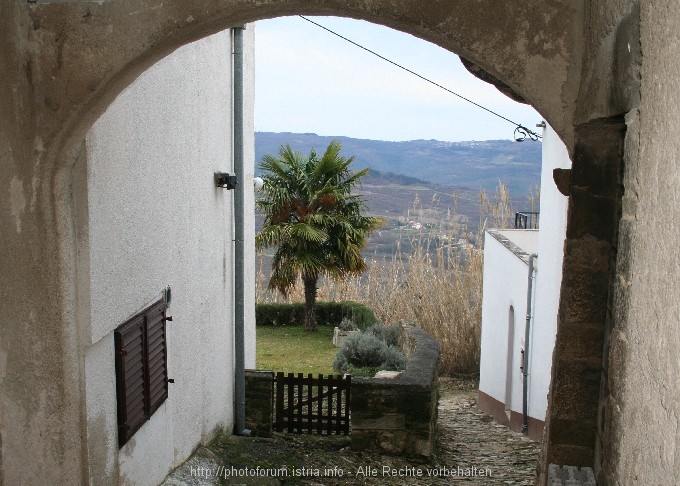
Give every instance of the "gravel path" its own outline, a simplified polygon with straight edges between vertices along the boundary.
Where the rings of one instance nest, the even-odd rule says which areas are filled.
[[[441,378],[441,396],[439,406],[437,452],[431,464],[425,464],[370,452],[356,453],[349,450],[349,438],[333,436],[277,435],[271,439],[223,436],[206,448],[199,448],[192,458],[170,475],[163,485],[170,486],[201,485],[268,485],[289,484],[312,485],[440,485],[449,484],[482,485],[534,485],[540,445],[496,422],[476,407],[477,390],[470,387],[470,383]]]

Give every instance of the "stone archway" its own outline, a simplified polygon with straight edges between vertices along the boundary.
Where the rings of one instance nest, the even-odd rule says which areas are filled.
[[[19,437],[2,437],[3,447],[20,447],[57,482],[81,474],[81,482],[86,481],[79,423],[82,419],[78,333],[72,324],[77,305],[72,207],[70,169],[86,130],[123,88],[155,61],[183,44],[228,27],[260,19],[293,14],[349,16],[374,22],[408,32],[464,56],[526,99],[550,122],[576,156],[574,174],[591,166],[595,141],[572,128],[593,119],[627,112],[639,103],[638,88],[634,82],[621,91],[608,77],[623,77],[636,67],[619,47],[638,43],[637,11],[612,1],[599,8],[556,1],[529,0],[520,4],[493,0],[438,2],[423,0],[380,1],[370,0],[273,0],[265,3],[253,0],[194,1],[169,0],[156,4],[127,0],[112,2],[38,2],[26,4],[19,1],[0,7],[0,34],[2,83],[0,133],[0,168],[10,185],[0,198],[3,260],[8,262],[0,290],[13,295],[2,314],[6,323],[0,347],[3,374],[13,377],[2,393],[3,424],[19,415],[31,423],[39,443],[19,446]],[[589,302],[601,313],[609,300],[613,268],[609,264],[603,273],[598,269],[575,287],[577,297],[589,289],[587,282],[606,283]],[[552,383],[567,383],[568,394],[561,395],[559,386],[550,393],[557,404],[575,397],[584,389],[599,389],[599,385],[580,375],[563,374],[558,365]],[[582,233],[579,211],[589,209],[587,201],[571,210],[568,232]],[[562,455],[548,449],[546,461],[574,460],[592,464],[592,455]],[[557,412],[550,419],[549,435],[573,431]],[[561,310],[566,313],[578,298],[569,296],[564,283]],[[574,339],[581,340],[604,330],[581,326]],[[580,282],[579,267],[565,264],[565,280],[572,278]],[[608,212],[609,224],[617,227],[619,210]],[[599,173],[596,183],[610,181],[610,172]],[[33,390],[43,390],[43,402],[35,402]],[[585,143],[583,164],[578,160],[580,142]],[[601,346],[589,359],[588,366],[602,354]],[[584,420],[590,424],[597,421],[589,411]],[[598,197],[593,187],[584,189],[589,196]],[[570,448],[581,446],[565,438]],[[597,397],[588,392],[589,405]],[[7,345],[15,349],[8,359]],[[607,62],[616,53],[616,64]],[[591,249],[601,244],[596,238]]]
[[[38,46],[32,83],[34,92],[41,100],[35,108],[38,115],[44,115],[43,140],[58,139],[67,146],[70,136],[80,137],[82,133],[124,87],[154,62],[182,44],[234,25],[270,17],[299,14],[344,16],[363,19],[410,33],[463,56],[506,84],[535,107],[567,141],[571,139],[571,111],[578,87],[573,78],[580,69],[580,61],[574,57],[577,11],[565,5],[534,0],[521,5],[501,6],[492,0],[484,0],[472,5],[464,1],[440,3],[417,0],[390,2],[328,0],[314,3],[297,0],[281,0],[264,4],[248,0],[183,2],[176,0],[140,9],[137,2],[130,0],[121,2],[89,3],[65,5],[40,4],[19,13],[31,39]]]

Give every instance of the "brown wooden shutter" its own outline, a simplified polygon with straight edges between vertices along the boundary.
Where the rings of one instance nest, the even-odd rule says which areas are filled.
[[[129,439],[160,406],[168,398],[167,349],[165,319],[166,303],[161,300],[123,324],[114,331],[114,336],[116,359],[116,369],[119,440],[119,447],[123,446]]]
[[[148,376],[147,385],[149,401],[148,410],[149,416],[155,412],[168,396],[167,351],[165,320],[165,303],[162,301],[152,307],[147,315],[146,332],[147,368]]]
[[[144,334],[144,316],[137,316],[120,327],[114,332],[116,360],[117,394],[118,407],[119,445],[122,446],[141,426],[147,419],[145,397]]]

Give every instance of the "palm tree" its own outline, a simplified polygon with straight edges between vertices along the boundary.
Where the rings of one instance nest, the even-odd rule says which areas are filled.
[[[264,178],[263,194],[255,205],[265,216],[263,228],[256,237],[256,247],[260,249],[276,245],[277,250],[273,258],[269,289],[276,290],[287,296],[299,277],[303,280],[305,297],[305,331],[316,331],[316,287],[319,277],[323,275],[338,278],[363,272],[366,268],[366,263],[361,255],[368,235],[384,223],[380,218],[368,217],[363,214],[366,208],[363,198],[351,193],[369,169],[355,172],[348,169],[355,157],[347,159],[339,155],[341,144],[333,140],[320,159],[313,149],[307,158],[302,153],[293,151],[289,145],[281,146],[278,156],[265,155],[260,165]]]

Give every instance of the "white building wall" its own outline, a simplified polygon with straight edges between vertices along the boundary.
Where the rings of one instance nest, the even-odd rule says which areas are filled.
[[[566,148],[551,127],[547,126],[543,133],[540,214],[540,230],[505,230],[495,232],[496,236],[506,238],[505,245],[500,243],[494,236],[487,233],[485,239],[484,285],[483,294],[481,359],[480,366],[480,391],[501,403],[505,403],[506,378],[506,357],[508,353],[508,312],[510,305],[514,305],[515,327],[513,342],[515,369],[513,373],[511,411],[522,413],[522,384],[518,377],[519,371],[520,350],[524,344],[528,279],[528,256],[533,253],[538,254],[534,284],[533,309],[529,348],[528,416],[544,422],[547,409],[547,396],[550,384],[552,357],[555,342],[557,314],[559,303],[568,198],[559,193],[555,185],[552,174],[554,168],[571,168],[571,163]],[[524,262],[518,258],[516,252],[524,252]],[[514,245],[515,253],[508,248]]]
[[[541,215],[539,231],[538,250],[539,258],[538,262],[540,271],[536,274],[536,290],[530,356],[530,383],[528,407],[530,416],[544,421],[548,402],[547,396],[550,384],[553,351],[555,342],[565,239],[568,198],[558,191],[553,179],[552,173],[555,168],[571,169],[571,161],[564,145],[549,124],[543,131],[540,211]]]
[[[255,23],[248,24],[244,32],[244,110],[244,171],[243,179],[247,185],[245,193],[245,203],[247,210],[245,216],[245,231],[244,238],[246,242],[244,252],[247,264],[245,268],[245,280],[244,287],[249,291],[245,291],[245,367],[254,369],[256,364],[255,286],[256,276],[255,227],[255,192],[250,190],[250,182],[254,177],[255,155],[255,144],[254,135],[255,131],[254,114],[255,88]]]
[[[81,307],[85,343],[85,371],[90,481],[95,484],[155,485],[162,481],[171,468],[183,462],[198,445],[211,439],[218,429],[233,429],[233,192],[214,186],[214,171],[232,171],[231,33],[226,31],[178,49],[148,70],[117,98],[90,130],[77,170],[87,171],[87,211],[77,210],[89,219],[89,245],[83,244],[79,266],[90,274],[80,294],[90,296]],[[116,394],[113,329],[159,297],[167,285],[172,288],[172,301],[167,313],[174,319],[167,324],[169,377],[176,381],[169,385],[169,398],[119,452],[117,442]],[[254,366],[255,349],[254,302],[254,217],[252,192],[246,191],[246,269],[252,269],[246,289],[246,366]],[[254,56],[253,29],[251,25],[246,31],[245,141],[246,183],[252,180],[254,146],[253,129],[253,66]]]
[[[526,312],[528,264],[511,251],[491,234],[485,232],[482,320],[479,390],[516,411],[521,411],[522,403],[521,348],[523,344]],[[512,375],[508,374],[509,336],[512,341]],[[511,376],[511,400],[509,405],[506,401],[506,379]],[[509,334],[509,316],[511,305],[514,310],[514,333]]]

